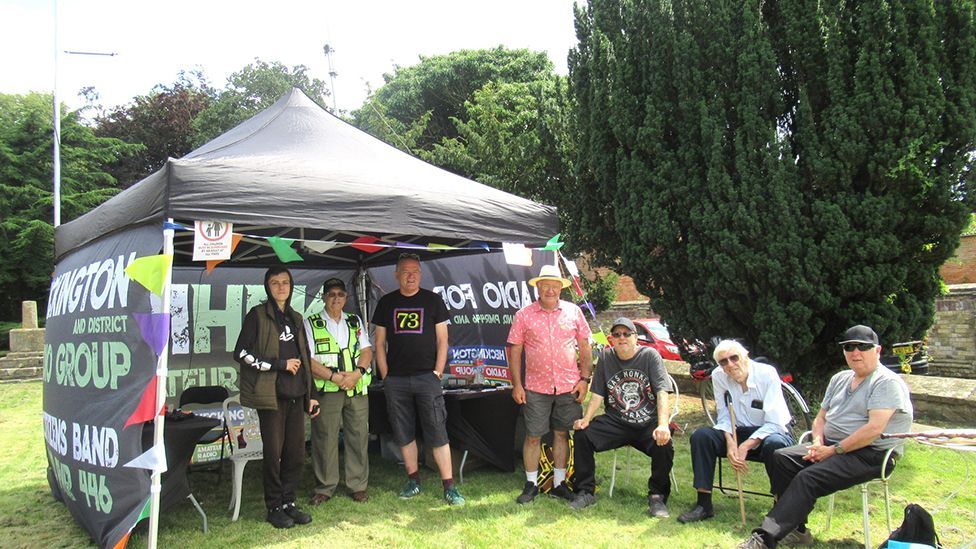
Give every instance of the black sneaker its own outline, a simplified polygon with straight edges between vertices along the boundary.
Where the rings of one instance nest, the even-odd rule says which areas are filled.
[[[294,521],[294,524],[304,525],[309,523],[313,520],[309,514],[302,511],[293,502],[282,505],[284,513]]]
[[[549,496],[564,499],[568,501],[574,501],[575,496],[564,481],[557,486],[553,487],[549,492]]]
[[[282,529],[292,528],[295,524],[295,521],[284,511],[283,507],[276,507],[268,510],[267,518],[267,522],[271,523],[275,528]]]
[[[539,491],[538,486],[534,483],[526,480],[522,493],[517,497],[516,502],[519,504],[525,504],[531,502],[538,495]]]

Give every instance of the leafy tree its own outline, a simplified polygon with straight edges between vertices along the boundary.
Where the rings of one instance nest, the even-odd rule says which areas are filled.
[[[976,36],[972,2],[777,2],[716,0],[712,2],[591,0],[577,11],[578,46],[570,53],[570,78],[579,113],[578,195],[568,242],[632,278],[680,339],[717,334],[743,338],[758,351],[810,376],[835,368],[840,359],[835,338],[851,323],[874,325],[885,343],[920,337],[931,324],[939,286],[938,267],[953,254],[972,207],[971,171],[976,139]]]
[[[19,318],[20,301],[30,299],[45,303],[53,265],[52,156],[52,99],[50,95],[32,93],[25,96],[0,94],[0,318]],[[62,217],[66,222],[96,206],[117,192],[116,181],[104,168],[142,149],[140,145],[127,145],[117,139],[97,137],[90,128],[80,123],[79,111],[63,114],[61,128],[62,190]]]
[[[395,67],[393,74],[384,74],[384,84],[371,95],[364,107],[352,113],[355,125],[374,136],[407,135],[417,138],[411,148],[428,150],[443,139],[456,137],[458,133],[454,120],[466,120],[464,103],[473,99],[475,93],[490,82],[530,82],[547,78],[553,71],[552,65],[545,53],[523,49],[511,50],[500,46],[494,49],[462,50],[443,55],[421,57],[419,64],[408,67]],[[410,139],[390,139],[386,141],[399,147],[409,143]],[[417,135],[417,122],[428,117],[421,134]]]
[[[324,108],[331,110],[326,104],[326,99],[330,94],[325,82],[316,78],[310,78],[305,65],[297,65],[290,68],[279,62],[268,63],[256,58],[254,62],[228,77],[227,86],[216,94],[212,102],[198,114],[193,123],[196,132],[193,145],[198,146],[212,139],[269,106],[293,88],[299,88],[311,99]]]
[[[415,67],[398,67],[393,75],[385,74],[386,83],[368,98],[363,107],[353,113],[356,125],[379,138],[438,166],[488,185],[529,198],[560,206],[562,200],[571,198],[564,192],[574,176],[571,162],[575,153],[572,106],[565,79],[555,74],[551,63],[544,53],[499,48],[487,50],[466,50],[425,58]]]
[[[212,103],[215,92],[200,73],[191,74],[181,73],[177,81],[170,85],[157,85],[148,94],[134,97],[130,103],[115,108],[96,119],[96,135],[103,137],[116,137],[128,143],[145,145],[144,152],[130,157],[109,170],[112,176],[126,187],[138,181],[161,168],[169,157],[179,158],[191,151],[197,135],[192,122],[202,111]]]

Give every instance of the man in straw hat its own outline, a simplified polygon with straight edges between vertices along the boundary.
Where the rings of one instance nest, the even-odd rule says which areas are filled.
[[[813,542],[812,534],[805,527],[807,517],[814,507],[816,499],[881,476],[887,450],[900,444],[896,438],[881,438],[881,433],[905,433],[910,431],[913,417],[913,409],[907,384],[898,376],[879,363],[881,348],[877,334],[870,327],[859,325],[847,329],[840,341],[848,367],[831,378],[812,429],[812,443],[782,448],[775,453],[771,487],[778,499],[761,524],[738,548],[759,549],[775,547],[780,543],[787,546],[808,545]],[[892,455],[886,469],[893,470],[896,455]]]
[[[573,495],[565,483],[569,455],[568,432],[582,413],[581,403],[587,394],[592,363],[589,341],[591,331],[579,307],[560,298],[560,291],[569,286],[571,282],[562,276],[557,265],[544,265],[539,275],[528,282],[537,289],[538,299],[516,313],[508,338],[511,347],[510,364],[513,386],[512,396],[516,402],[523,405],[526,433],[523,449],[523,461],[526,473],[526,483],[516,502],[522,504],[530,502],[538,495],[538,473],[541,437],[551,430],[553,434],[554,480],[551,495],[572,501]],[[521,369],[523,350],[525,355],[525,371],[524,388]]]

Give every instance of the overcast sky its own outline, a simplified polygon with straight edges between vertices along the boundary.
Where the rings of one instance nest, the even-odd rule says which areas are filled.
[[[254,60],[279,61],[289,66],[306,64],[311,75],[328,82],[328,64],[322,50],[327,41],[334,48],[335,90],[338,107],[347,111],[361,106],[368,86],[380,87],[383,73],[392,71],[394,65],[407,66],[417,64],[419,56],[441,54],[460,49],[490,48],[499,45],[547,52],[558,72],[565,75],[567,53],[575,44],[572,0],[417,0],[413,2],[368,0],[154,0],[57,0],[60,50],[118,53],[115,57],[61,55],[57,86],[63,101],[75,109],[84,103],[76,95],[83,86],[95,86],[105,107],[126,103],[134,96],[148,93],[155,84],[172,84],[180,70],[202,69],[214,87],[224,87],[227,76]],[[50,92],[54,86],[54,0],[0,0],[0,93]]]

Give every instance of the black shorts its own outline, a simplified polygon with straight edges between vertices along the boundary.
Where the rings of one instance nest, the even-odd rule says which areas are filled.
[[[388,376],[384,381],[384,389],[387,402],[389,419],[392,426],[395,443],[402,447],[414,441],[416,437],[416,419],[419,417],[425,443],[435,449],[449,443],[446,424],[447,413],[440,379],[432,372],[410,376]]]

